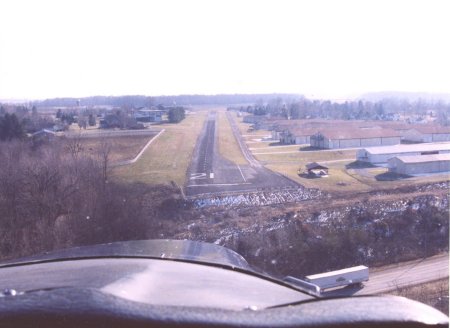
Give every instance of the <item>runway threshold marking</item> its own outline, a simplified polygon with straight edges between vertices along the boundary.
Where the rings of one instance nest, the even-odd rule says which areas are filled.
[[[190,180],[202,179],[206,179],[206,173],[195,173],[191,174]]]
[[[245,185],[249,185],[252,183],[247,182],[245,183],[239,183],[221,184],[209,184],[191,185],[186,186],[188,187],[199,187],[216,186],[232,186]]]

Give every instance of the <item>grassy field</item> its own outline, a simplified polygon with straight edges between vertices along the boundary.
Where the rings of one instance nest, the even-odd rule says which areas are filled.
[[[141,150],[145,145],[153,136],[149,135],[145,136],[122,136],[118,137],[96,138],[81,138],[78,140],[82,145],[86,153],[94,157],[98,154],[103,142],[107,142],[111,146],[111,151],[109,155],[110,160],[112,163],[126,160],[133,159]]]
[[[346,170],[348,174],[361,183],[372,187],[373,190],[380,189],[389,189],[401,187],[406,186],[410,186],[415,184],[428,183],[448,181],[449,179],[448,174],[436,174],[432,175],[415,177],[411,177],[389,181],[377,181],[377,175],[388,172],[387,168],[378,168],[368,169],[369,175],[364,175],[360,174],[353,169]]]
[[[259,142],[253,141],[249,141],[251,142],[247,142],[247,144],[250,150],[256,154],[259,153],[272,152],[270,153],[293,151],[299,151],[301,145],[283,145],[269,141]]]
[[[279,164],[268,164],[266,167],[276,172],[278,172],[309,188],[317,188],[328,192],[359,191],[363,192],[372,190],[370,186],[356,179],[347,173],[343,163],[336,163],[326,164],[329,168],[329,176],[321,178],[309,178],[298,175],[298,169],[304,170],[304,165],[301,165],[293,163],[281,163]]]
[[[220,110],[222,111],[218,111],[218,147],[220,155],[236,164],[241,165],[249,164],[244,157],[236,140],[234,136],[229,122],[227,118],[224,110]]]
[[[113,172],[114,177],[122,181],[139,182],[154,184],[160,183],[167,184],[174,180],[179,186],[185,183],[187,169],[190,163],[193,152],[198,136],[201,131],[206,115],[207,111],[197,111],[193,114],[187,115],[186,119],[178,124],[164,124],[161,127],[167,130],[159,136],[136,163],[126,166],[115,168]]]

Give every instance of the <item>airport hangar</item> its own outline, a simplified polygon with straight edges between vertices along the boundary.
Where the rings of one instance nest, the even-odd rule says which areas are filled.
[[[359,148],[360,147],[369,147],[400,144],[401,138],[400,133],[391,129],[375,128],[356,128],[352,129],[329,129],[322,131],[320,131],[310,137],[310,143],[311,147],[326,149]]]
[[[445,154],[429,155],[401,156],[392,158],[388,160],[389,171],[394,173],[406,175],[428,174],[433,173],[439,173],[450,172],[450,153],[443,153]]]
[[[361,149],[357,151],[357,160],[374,164],[386,164],[388,160],[395,157],[408,156],[436,155],[441,154],[445,154],[450,153],[450,143],[432,143],[428,144],[407,144],[409,145],[402,144],[389,146],[377,147],[373,147]]]

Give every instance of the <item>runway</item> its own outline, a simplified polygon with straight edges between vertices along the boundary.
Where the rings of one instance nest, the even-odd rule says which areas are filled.
[[[237,140],[242,152],[248,163],[244,165],[238,165],[222,157],[217,150],[217,113],[212,110],[208,115],[198,140],[188,172],[188,180],[184,190],[187,197],[194,197],[207,194],[218,194],[255,191],[263,189],[279,188],[287,188],[291,189],[300,188],[298,184],[283,176],[273,172],[263,167],[251,154],[240,135],[232,118],[227,115],[233,131],[233,136]]]

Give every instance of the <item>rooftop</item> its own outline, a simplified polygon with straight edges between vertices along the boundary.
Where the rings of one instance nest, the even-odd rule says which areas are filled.
[[[405,156],[400,156],[394,158],[398,159],[404,163],[418,163],[437,162],[446,161],[450,162],[450,153],[446,154],[442,154],[428,155]]]
[[[446,127],[437,125],[416,125],[409,127],[421,133],[432,134],[450,134],[450,127]]]
[[[312,275],[306,276],[306,278],[311,279],[315,279],[327,277],[336,275],[340,275],[348,273],[362,270],[366,270],[369,269],[365,266],[362,265],[354,267],[338,270],[324,273],[322,273]]]
[[[450,143],[424,143],[422,144],[411,144],[407,145],[403,144],[389,146],[385,146],[365,148],[365,151],[371,154],[378,154],[401,153],[421,152],[430,151],[450,151]]]
[[[328,167],[322,165],[316,162],[314,162],[306,164],[306,168],[307,170],[320,169],[328,169]]]
[[[401,137],[399,132],[391,129],[386,129],[378,127],[368,128],[360,128],[356,127],[350,128],[349,127],[343,128],[335,127],[337,128],[321,129],[317,131],[325,137],[331,139],[341,139],[339,140],[348,139],[364,139],[371,138],[394,137]]]
[[[283,129],[290,131],[288,132],[295,136],[310,136],[318,132],[318,130],[317,128],[307,127],[294,127],[290,128]]]
[[[57,134],[53,131],[48,129],[44,129],[40,130],[31,134],[33,136],[41,135],[42,134],[55,135]]]

